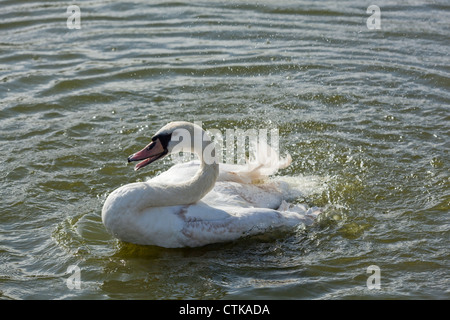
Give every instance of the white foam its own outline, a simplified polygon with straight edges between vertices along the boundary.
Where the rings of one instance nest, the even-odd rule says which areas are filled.
[[[272,181],[278,184],[281,189],[286,200],[291,202],[297,200],[301,198],[308,197],[313,195],[322,193],[326,188],[327,177],[313,176],[305,176],[299,175],[297,176],[276,176],[271,178]]]

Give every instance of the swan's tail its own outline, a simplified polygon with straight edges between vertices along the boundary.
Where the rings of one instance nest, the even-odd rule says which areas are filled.
[[[225,166],[221,173],[221,180],[233,181],[243,183],[254,183],[265,179],[269,176],[275,174],[280,169],[286,168],[291,164],[292,160],[291,156],[288,154],[283,158],[280,157],[277,151],[265,142],[260,141],[259,143],[254,143],[253,146],[254,154],[248,159],[246,165],[233,165]]]

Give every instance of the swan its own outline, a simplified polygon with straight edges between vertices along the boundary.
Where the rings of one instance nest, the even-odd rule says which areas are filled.
[[[320,212],[321,209],[289,204],[283,198],[283,193],[278,184],[263,181],[267,176],[280,168],[290,164],[290,157],[276,163],[253,162],[249,165],[225,164],[219,162],[215,154],[215,145],[208,134],[199,125],[183,121],[177,121],[166,124],[151,138],[151,142],[143,149],[128,157],[128,162],[138,161],[134,170],[139,170],[151,163],[168,155],[182,151],[197,154],[198,160],[177,164],[159,175],[144,182],[137,182],[124,185],[111,192],[105,201],[102,210],[102,221],[107,230],[116,238],[122,241],[142,245],[152,245],[169,248],[203,246],[209,244],[236,240],[240,238],[265,232],[276,228],[291,227],[301,224],[311,225]]]

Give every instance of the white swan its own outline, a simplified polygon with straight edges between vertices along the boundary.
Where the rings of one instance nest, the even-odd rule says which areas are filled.
[[[284,201],[282,193],[274,183],[251,183],[256,179],[261,179],[279,168],[281,164],[255,162],[248,166],[221,164],[215,159],[215,148],[207,133],[200,126],[187,122],[171,122],[159,130],[145,148],[129,157],[128,161],[140,161],[135,168],[135,171],[170,153],[175,153],[180,151],[197,153],[199,160],[175,165],[165,172],[146,182],[138,182],[125,185],[113,191],[105,201],[102,211],[102,220],[106,228],[117,238],[123,241],[137,244],[167,247],[194,247],[219,242],[229,241],[281,227],[290,227],[300,224],[311,224],[320,211],[291,205]]]

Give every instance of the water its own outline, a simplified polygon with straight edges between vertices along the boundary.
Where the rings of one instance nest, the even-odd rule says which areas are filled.
[[[449,299],[449,122],[450,82],[449,35],[450,7],[446,1],[377,1],[381,11],[381,30],[368,30],[367,1],[186,2],[112,1],[80,1],[81,29],[67,29],[67,1],[0,1],[0,150],[1,154],[0,277],[0,297],[7,299],[421,299]],[[135,173],[125,158],[148,143],[151,135],[167,122],[179,120],[202,121],[205,129],[278,129],[281,137],[280,149],[293,157],[293,164],[278,174],[308,190],[297,202],[324,207],[324,214],[315,226],[193,249],[168,249],[132,245],[117,241],[104,230],[100,215],[103,201],[110,192],[121,185],[150,177],[171,166],[170,158]],[[380,267],[380,289],[367,289],[368,266]],[[80,289],[67,287],[70,265],[78,265],[81,277]]]

